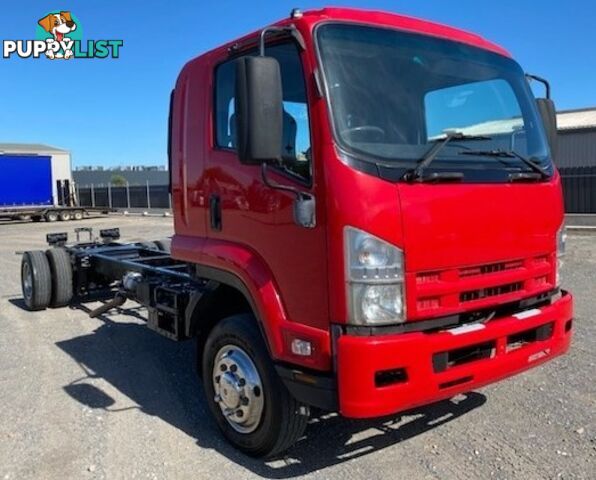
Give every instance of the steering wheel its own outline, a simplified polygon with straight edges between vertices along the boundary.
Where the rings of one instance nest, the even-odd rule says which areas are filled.
[[[385,137],[385,130],[377,126],[371,125],[363,125],[355,127],[347,128],[341,131],[341,136],[347,136],[351,137],[355,134],[360,135],[367,133],[373,134],[373,138],[369,140],[376,141],[382,141]]]

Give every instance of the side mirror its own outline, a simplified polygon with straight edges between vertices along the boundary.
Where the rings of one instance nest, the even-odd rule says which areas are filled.
[[[541,118],[544,125],[552,157],[555,158],[557,154],[558,142],[557,122],[556,113],[556,108],[554,102],[549,98],[538,98],[536,101]]]
[[[256,165],[280,160],[282,149],[283,105],[282,87],[280,66],[276,59],[262,56],[256,57],[246,56],[236,60],[235,110],[237,142],[239,159],[243,164]]]

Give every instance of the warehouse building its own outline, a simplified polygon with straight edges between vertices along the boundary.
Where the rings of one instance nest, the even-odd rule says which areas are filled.
[[[559,149],[557,163],[559,168],[578,167],[596,167],[596,107],[594,108],[562,111],[557,113],[557,119],[559,135]]]
[[[562,177],[566,212],[571,213],[596,214],[596,107],[590,108],[562,111],[557,114],[557,119],[559,135],[559,147],[556,162]]]
[[[127,182],[131,185],[163,185],[167,185],[169,181],[169,175],[167,170],[155,168],[151,169],[147,168],[141,169],[106,169],[102,170],[96,169],[78,169],[73,172],[73,176],[75,181],[79,187],[87,187],[93,184],[96,186],[118,183]]]

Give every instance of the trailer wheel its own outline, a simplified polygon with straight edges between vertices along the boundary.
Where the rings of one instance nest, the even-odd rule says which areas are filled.
[[[49,263],[51,274],[52,293],[50,305],[53,307],[62,307],[68,305],[72,299],[73,295],[73,274],[70,256],[66,250],[62,248],[51,248],[46,251],[46,255]]]
[[[70,211],[61,211],[59,214],[59,220],[62,221],[68,221],[71,219],[71,215]]]
[[[45,213],[45,218],[47,222],[55,222],[57,221],[59,217],[57,212],[55,211],[49,211]]]
[[[21,221],[28,221],[32,218],[30,214],[23,214],[16,217]]]
[[[293,398],[276,373],[260,331],[253,316],[244,314],[229,317],[222,320],[214,327],[207,340],[203,353],[203,376],[204,388],[210,410],[223,434],[232,444],[249,455],[257,457],[270,456],[283,452],[298,440],[305,430],[308,419],[308,407]]]
[[[83,219],[84,217],[83,211],[77,210],[75,210],[72,215],[72,219],[76,221],[79,221]]]
[[[158,249],[169,254],[171,253],[171,239],[167,238],[165,239],[161,239],[154,242]]]
[[[50,268],[46,255],[41,251],[28,251],[23,254],[21,266],[21,279],[22,291],[26,307],[30,310],[42,310],[48,307],[51,300],[52,286]]]

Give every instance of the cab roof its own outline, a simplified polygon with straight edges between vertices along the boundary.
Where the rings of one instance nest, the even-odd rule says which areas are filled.
[[[422,19],[381,11],[347,8],[332,8],[304,11],[301,18],[313,26],[322,21],[333,21],[333,20],[390,27],[410,32],[430,35],[464,43],[491,51],[510,57],[510,53],[498,45],[476,34],[442,24],[428,21]]]
[[[273,24],[279,26],[294,24],[303,32],[306,30],[311,32],[317,24],[334,21],[392,28],[409,32],[433,36],[459,42],[487,50],[504,56],[511,57],[510,53],[498,45],[487,40],[479,35],[445,25],[416,18],[387,12],[361,9],[332,7],[315,10],[308,10],[293,18],[289,16]],[[242,37],[233,40],[224,45],[218,47],[208,53],[220,52],[231,48],[236,45],[249,43],[258,37],[260,29]]]

